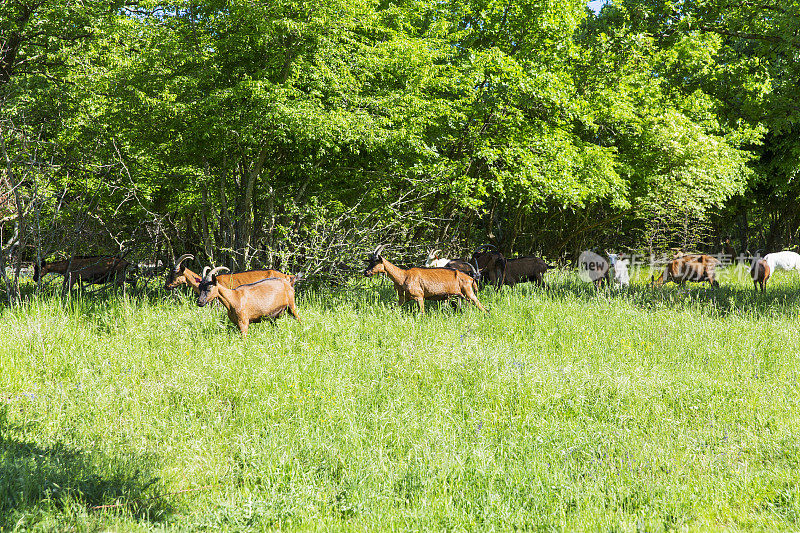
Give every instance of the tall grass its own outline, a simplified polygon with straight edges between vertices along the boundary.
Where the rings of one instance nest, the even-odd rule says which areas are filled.
[[[497,293],[489,287],[479,294],[491,313],[431,303],[421,317],[412,305],[400,310],[387,280],[359,281],[339,291],[305,291],[298,298],[303,325],[289,318],[253,326],[244,341],[220,309],[198,308],[188,296],[33,297],[19,307],[3,309],[0,342],[0,526],[9,530],[179,529],[484,530],[797,530],[800,526],[800,439],[798,368],[800,281],[778,272],[766,295],[755,294],[747,283],[731,282],[716,290],[699,286],[652,289],[641,283],[624,290],[596,290],[570,273],[551,272],[548,291],[524,285]]]

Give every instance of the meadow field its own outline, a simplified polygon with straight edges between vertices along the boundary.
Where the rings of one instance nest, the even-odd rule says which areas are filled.
[[[525,284],[499,292],[487,287],[478,295],[491,312],[486,316],[470,306],[428,305],[422,317],[411,304],[400,310],[390,281],[358,279],[339,289],[298,288],[302,325],[290,318],[254,325],[245,341],[220,308],[198,308],[188,291],[153,291],[145,295],[41,295],[0,313],[0,527],[4,531],[294,530],[601,531],[775,531],[800,529],[800,278],[779,271],[765,295],[754,294],[751,282],[723,274],[719,290],[695,284],[652,289],[641,281],[624,290],[596,290],[569,272],[550,272],[547,291]]]

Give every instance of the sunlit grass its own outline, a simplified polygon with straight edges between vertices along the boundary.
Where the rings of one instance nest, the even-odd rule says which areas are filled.
[[[778,272],[765,296],[733,277],[716,291],[697,285],[649,289],[643,272],[632,288],[595,290],[571,273],[550,272],[546,292],[527,285],[479,294],[491,313],[486,317],[470,306],[428,305],[422,317],[411,304],[400,310],[387,280],[361,281],[337,292],[302,290],[298,302],[303,325],[289,318],[253,326],[244,341],[220,309],[199,309],[189,297],[41,298],[2,312],[0,367],[0,525],[9,529],[148,529],[152,528],[248,530],[272,527],[311,529],[495,529],[642,530],[797,529],[800,522],[800,465],[798,368],[800,279]]]

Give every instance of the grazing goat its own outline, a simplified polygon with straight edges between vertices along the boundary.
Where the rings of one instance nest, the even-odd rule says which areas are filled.
[[[299,322],[301,322],[295,303],[295,294],[293,285],[296,277],[291,275],[289,278],[277,277],[262,279],[253,283],[241,285],[234,289],[230,289],[221,284],[216,273],[227,267],[217,267],[213,269],[205,266],[199,288],[197,305],[202,307],[218,297],[226,308],[230,320],[237,325],[242,335],[247,336],[249,324],[260,322],[262,318],[278,318],[286,309]]]
[[[715,279],[715,270],[717,265],[720,261],[716,258],[708,255],[686,255],[682,254],[668,262],[663,273],[654,281],[651,275],[651,283],[659,286],[670,281],[682,284],[688,281],[699,282],[708,281],[712,287],[718,287],[719,283]]]
[[[120,256],[76,256],[71,259],[47,263],[43,262],[40,269],[38,263],[34,267],[33,280],[37,282],[49,273],[55,273],[63,275],[67,279],[68,291],[77,282],[86,282],[92,284],[113,281],[118,285],[125,282],[126,271],[131,264]]]
[[[199,294],[199,286],[201,282],[201,277],[184,266],[183,262],[188,259],[195,259],[191,254],[183,254],[176,262],[174,266],[167,274],[165,285],[166,290],[173,290],[179,286],[184,284],[188,284],[196,294]],[[227,288],[234,289],[242,285],[256,282],[260,280],[273,277],[289,279],[295,277],[275,270],[254,270],[217,276],[218,282]]]
[[[432,267],[439,268],[447,266],[451,259],[441,258],[439,254],[443,251],[437,249],[429,251],[424,266],[427,267]]]
[[[555,267],[547,264],[543,259],[532,256],[525,256],[519,258],[511,259],[506,261],[504,280],[503,283],[507,285],[513,286],[517,283],[532,282],[541,287],[545,286],[544,285],[543,277],[547,270]]]
[[[750,272],[754,285],[754,290],[758,291],[760,285],[761,292],[765,292],[766,284],[771,274],[771,270],[767,261],[759,256],[754,259],[751,266]]]
[[[394,265],[380,255],[385,246],[379,246],[365,261],[367,266],[363,274],[367,277],[384,272],[394,283],[399,300],[399,305],[403,305],[408,301],[414,299],[418,304],[421,312],[424,313],[424,300],[446,300],[452,297],[467,298],[482,311],[487,312],[478,300],[475,294],[477,290],[477,281],[463,272],[450,268],[421,268],[415,267],[405,270]]]
[[[504,256],[491,245],[482,245],[472,254],[472,260],[478,268],[481,275],[481,279],[493,285],[499,289],[504,280],[506,265],[507,262]]]
[[[800,271],[800,254],[790,251],[779,252],[768,254],[762,258],[756,257],[751,266],[751,276],[753,280],[755,291],[760,287],[763,293],[765,292],[766,284],[772,273],[778,270],[796,270]]]

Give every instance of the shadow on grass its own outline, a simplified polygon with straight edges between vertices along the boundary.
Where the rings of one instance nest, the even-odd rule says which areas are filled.
[[[124,513],[138,520],[159,521],[171,511],[163,498],[159,497],[152,459],[144,457],[109,457],[97,452],[90,452],[74,449],[60,442],[45,446],[35,444],[24,437],[33,429],[10,423],[7,416],[7,407],[0,406],[0,530],[13,530],[22,520],[28,524],[50,513],[59,513],[75,506],[82,507],[89,512],[101,512],[98,506],[111,505],[108,511]]]
[[[628,287],[602,287],[598,289],[592,284],[570,279],[551,282],[545,292],[552,298],[569,298],[587,301],[592,301],[601,298],[623,301],[646,311],[669,309],[677,311],[684,310],[693,310],[713,316],[744,315],[757,317],[764,316],[773,317],[796,313],[800,306],[800,287],[789,285],[779,285],[768,288],[766,293],[756,292],[751,288],[737,285],[721,285],[713,289],[706,283],[667,284],[661,287],[654,287],[647,283],[632,284]]]

